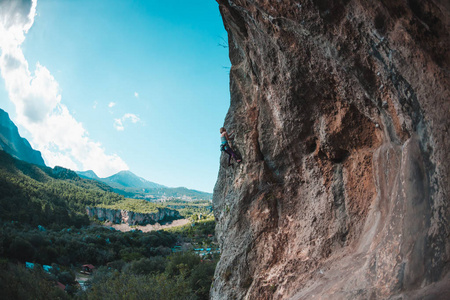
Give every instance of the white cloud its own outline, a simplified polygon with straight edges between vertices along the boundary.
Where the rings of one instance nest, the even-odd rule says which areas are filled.
[[[14,48],[18,45],[22,44],[25,39],[25,35],[31,27],[34,21],[34,17],[36,13],[37,0],[25,0],[21,1],[13,0],[2,0],[0,3],[0,43],[2,50]]]
[[[114,128],[119,131],[123,131],[125,129],[124,126],[124,122],[128,120],[135,124],[139,122],[140,120],[140,119],[137,115],[129,113],[126,113],[122,118],[118,119],[114,119]]]
[[[137,98],[139,98],[139,94],[136,92],[134,92],[134,96]]]
[[[140,121],[140,118],[137,116],[133,114],[129,113],[128,113],[124,115],[122,119],[123,119],[123,121],[127,120],[128,118],[132,123],[136,123]]]
[[[73,169],[92,169],[100,176],[108,176],[120,170],[128,169],[127,165],[119,156],[107,154],[105,150],[100,143],[92,141],[81,123],[77,121],[62,102],[58,83],[47,68],[37,63],[34,73],[30,72],[28,63],[23,54],[21,47],[27,32],[33,24],[36,11],[36,0],[29,1],[4,0],[0,2],[0,68],[10,100],[15,104],[17,116],[16,122],[31,133],[33,146],[41,151],[47,164],[51,166],[60,165]]]
[[[98,104],[97,100],[96,102],[95,100],[93,104],[93,109],[96,109]]]
[[[110,102],[108,105],[109,108],[111,108],[115,106],[117,104],[114,102]]]
[[[114,119],[114,125],[115,129],[119,131],[123,131],[124,129],[123,123],[121,119]]]

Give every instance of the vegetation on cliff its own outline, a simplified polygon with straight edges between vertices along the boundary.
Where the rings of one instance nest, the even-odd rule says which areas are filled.
[[[193,217],[194,219],[200,215],[204,216],[212,214],[212,204],[210,201],[206,200],[186,201],[173,199],[175,200],[166,201],[161,204],[171,209],[175,209],[179,211],[182,216],[186,218]]]
[[[102,208],[114,210],[118,210],[131,211],[135,213],[147,214],[156,213],[165,208],[170,210],[174,210],[180,213],[179,217],[188,219],[190,217],[193,221],[206,218],[212,214],[212,209],[211,202],[207,200],[188,201],[180,200],[174,200],[163,202],[152,202],[145,200],[127,198],[111,204],[100,204],[95,206],[98,208]],[[166,217],[165,220],[171,219],[170,217]]]
[[[158,212],[158,208],[164,208],[164,206],[144,200],[135,199],[131,199],[127,198],[118,202],[116,202],[112,204],[103,204],[95,205],[98,207],[116,210],[121,210],[132,211],[138,213],[156,213]]]

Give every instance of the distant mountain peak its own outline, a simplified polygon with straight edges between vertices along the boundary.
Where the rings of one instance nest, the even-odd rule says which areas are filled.
[[[128,170],[124,170],[101,180],[109,185],[108,181],[114,183],[126,188],[130,187],[137,188],[161,188],[166,187],[156,183],[148,181],[145,179],[136,175]],[[113,187],[118,187],[117,185]]]
[[[128,170],[122,170],[120,171],[114,175],[122,174],[131,175],[138,176],[136,175],[130,171]]]
[[[146,199],[165,199],[172,198],[193,200],[200,199],[205,199],[209,200],[212,198],[212,194],[194,190],[191,190],[185,187],[170,188],[147,180],[141,177],[140,177],[128,170],[122,170],[115,174],[105,178],[100,178],[91,170],[87,171],[78,171],[77,174],[81,177],[89,179],[93,179],[106,184],[114,189],[114,191],[127,197]]]

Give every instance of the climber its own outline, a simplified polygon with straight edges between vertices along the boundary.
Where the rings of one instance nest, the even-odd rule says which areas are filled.
[[[236,154],[232,149],[230,145],[230,139],[233,134],[232,132],[229,136],[224,126],[220,128],[221,140],[221,146],[220,150],[225,152],[229,155],[228,162],[228,166],[232,165],[231,162],[231,157],[233,157],[236,161],[238,163],[242,162],[241,161]]]

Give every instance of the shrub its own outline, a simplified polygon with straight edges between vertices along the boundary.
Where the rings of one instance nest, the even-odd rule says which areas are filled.
[[[148,258],[143,258],[139,260],[131,262],[124,267],[123,272],[138,275],[145,275],[156,274],[164,272],[166,265],[166,260],[160,256]]]

